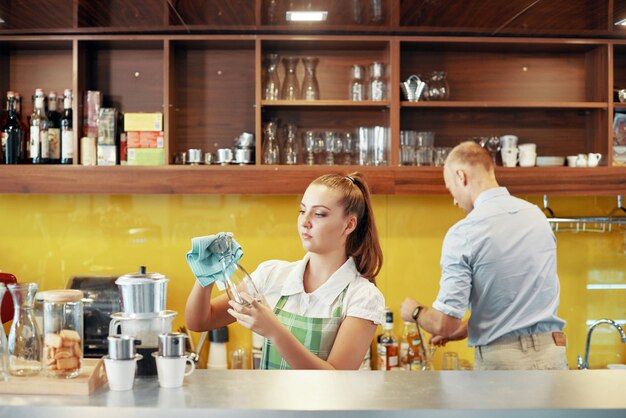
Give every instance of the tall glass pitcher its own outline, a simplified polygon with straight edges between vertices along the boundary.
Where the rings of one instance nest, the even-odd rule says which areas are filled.
[[[285,77],[282,85],[281,96],[281,100],[296,100],[300,98],[300,88],[296,73],[297,65],[299,61],[299,57],[288,56],[281,59],[285,69]]]
[[[7,381],[9,373],[8,356],[8,351],[7,340],[6,335],[4,329],[0,323],[0,381]],[[4,298],[6,290],[7,289],[4,283],[0,283],[0,305]]]
[[[9,365],[9,371],[11,375],[20,376],[25,376],[38,374],[42,367],[42,342],[41,334],[36,322],[33,308],[34,300],[38,287],[36,283],[19,283],[17,284],[9,284],[8,288],[13,298],[15,310],[13,320],[8,339]]]
[[[316,75],[316,68],[319,62],[319,59],[315,57],[303,57],[302,59],[305,69],[304,77],[302,85],[301,94],[301,98],[304,100],[320,100],[320,93],[319,86]]]

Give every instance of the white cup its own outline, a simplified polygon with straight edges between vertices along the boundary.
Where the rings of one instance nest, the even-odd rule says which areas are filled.
[[[520,149],[520,154],[525,153],[532,153],[536,154],[536,144],[534,143],[524,143],[526,144],[521,144],[517,147]]]
[[[183,384],[184,377],[190,375],[195,369],[195,364],[188,356],[174,357],[170,357],[158,356],[157,353],[152,353],[156,360],[159,385],[164,388],[172,388],[181,387]]]
[[[536,165],[536,153],[526,152],[522,152],[521,148],[520,150],[519,159],[519,163],[520,167],[532,167]]]
[[[133,387],[136,369],[136,364],[138,360],[142,359],[142,355],[136,354],[133,359],[125,360],[120,360],[110,359],[108,355],[104,357],[105,371],[106,371],[109,388],[114,391],[120,391],[131,390]]]
[[[571,167],[576,167],[576,165],[578,157],[577,155],[570,155],[572,156],[567,156],[567,165]]]
[[[502,149],[507,148],[517,148],[518,142],[518,137],[515,135],[508,134],[500,137],[500,141],[501,147]]]
[[[599,163],[602,157],[603,156],[599,153],[589,153],[587,159],[587,166],[590,167],[594,167],[598,166]]]
[[[519,149],[515,147],[509,147],[507,148],[502,148],[501,153],[503,165],[505,167],[513,167],[517,166]]]
[[[588,162],[587,160],[588,158],[586,154],[578,154],[576,162],[576,166],[579,167],[586,167],[588,166]]]

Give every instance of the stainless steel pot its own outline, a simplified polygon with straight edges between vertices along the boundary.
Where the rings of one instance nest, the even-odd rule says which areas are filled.
[[[109,358],[113,360],[129,360],[135,358],[135,343],[140,341],[131,336],[117,335],[119,336],[108,336],[108,346]]]
[[[118,287],[120,295],[120,301],[123,313],[127,316],[139,317],[152,316],[156,313],[166,310],[166,295],[168,278],[160,273],[146,273],[144,265],[142,266],[139,273],[129,273],[118,278],[115,283]]]

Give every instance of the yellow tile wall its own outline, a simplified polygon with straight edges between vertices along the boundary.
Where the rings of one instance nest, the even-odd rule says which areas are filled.
[[[1,195],[0,201],[0,270],[14,273],[20,282],[35,281],[45,290],[64,287],[72,275],[121,274],[137,270],[139,265],[147,265],[149,271],[157,271],[169,276],[168,308],[180,312],[174,323],[175,329],[184,324],[183,312],[186,298],[194,279],[184,259],[192,237],[231,230],[246,251],[241,263],[250,271],[262,261],[273,258],[295,260],[303,255],[296,229],[299,196],[231,196],[145,195],[129,196],[107,195]],[[396,330],[400,334],[399,303],[408,295],[430,305],[438,291],[441,243],[447,229],[465,214],[453,206],[451,197],[374,196],[374,205],[385,258],[378,284],[396,315]],[[626,321],[626,233],[617,227],[611,232],[558,232],[558,266],[562,289],[560,315],[567,321],[568,357],[571,369],[576,367],[576,354],[583,354],[588,322],[604,317]],[[626,363],[626,344],[621,344],[615,331],[603,325],[594,332],[590,359],[591,367],[603,367],[608,363]],[[616,198],[554,198],[549,201],[557,216],[606,215],[616,206]],[[230,326],[231,338],[229,349],[251,346],[249,332],[235,324]],[[462,359],[473,361],[473,350],[468,349],[465,342],[449,343],[445,350],[457,351]],[[442,349],[435,356],[435,364],[439,368]],[[539,197],[526,197],[535,204],[542,204]]]

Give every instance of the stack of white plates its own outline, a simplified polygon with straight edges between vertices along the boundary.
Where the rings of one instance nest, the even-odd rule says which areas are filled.
[[[565,157],[559,156],[538,156],[536,160],[536,166],[542,167],[555,166],[563,166],[565,162]]]

